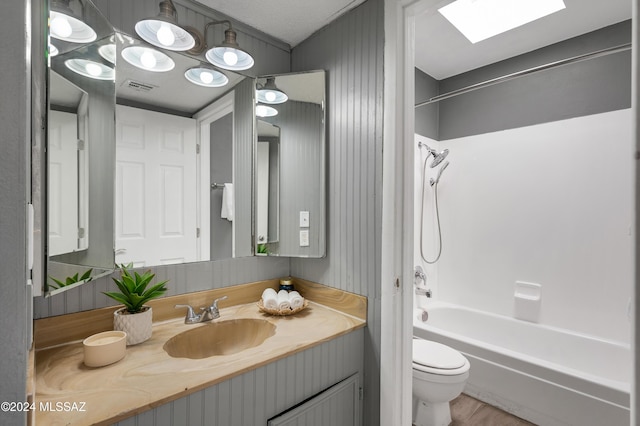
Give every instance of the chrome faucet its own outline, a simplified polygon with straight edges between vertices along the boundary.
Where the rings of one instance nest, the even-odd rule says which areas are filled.
[[[425,288],[427,281],[427,277],[422,267],[419,265],[415,267],[414,277],[415,293],[418,295],[422,295],[428,298],[432,298],[432,293],[430,289]],[[418,282],[420,279],[425,287],[421,287]]]
[[[180,308],[187,307],[187,313],[185,319],[185,324],[194,324],[213,320],[220,317],[218,305],[219,301],[227,299],[227,295],[222,297],[214,300],[210,307],[204,307],[200,308],[201,312],[199,314],[195,313],[193,308],[189,305],[185,304],[179,304],[175,305],[175,308]]]

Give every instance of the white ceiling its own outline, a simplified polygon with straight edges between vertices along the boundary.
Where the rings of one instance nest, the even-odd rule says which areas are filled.
[[[292,48],[303,41],[315,32],[349,10],[364,2],[366,0],[271,0],[267,1],[245,0],[194,0],[200,3],[289,44]]]
[[[454,0],[424,0],[418,4],[424,12],[416,20],[416,46],[420,47],[416,54],[416,66],[438,80],[462,73],[479,67],[605,27],[631,18],[631,0],[565,0],[566,9],[521,27],[475,44],[471,43],[438,13],[437,9]],[[200,3],[249,25],[289,44],[293,47],[336,18],[366,0],[272,0],[266,1],[244,0],[195,0]]]
[[[430,0],[425,12],[416,18],[416,66],[427,74],[439,80],[524,53],[601,28],[626,20],[631,18],[632,0],[564,0],[566,9],[515,29],[474,44],[470,42],[436,10],[453,0]]]

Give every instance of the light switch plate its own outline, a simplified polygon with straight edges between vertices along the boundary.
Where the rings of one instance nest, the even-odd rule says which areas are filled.
[[[310,225],[310,218],[309,211],[300,211],[299,214],[299,226],[302,228],[308,228]]]
[[[308,247],[309,245],[309,230],[300,230],[299,235],[299,242],[301,247]]]

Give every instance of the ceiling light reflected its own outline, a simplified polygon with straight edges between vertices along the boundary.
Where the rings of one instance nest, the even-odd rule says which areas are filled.
[[[121,55],[127,62],[137,67],[148,71],[157,72],[164,72],[172,70],[175,66],[175,62],[167,55],[157,50],[151,48],[140,46],[131,46],[122,50]]]
[[[472,43],[476,43],[546,16],[565,8],[563,0],[527,0],[523,1],[503,0],[457,0],[437,10],[450,22]]]
[[[256,95],[259,102],[270,104],[280,104],[285,102],[289,99],[286,93],[278,88],[275,83],[275,77],[268,77],[266,83],[258,89]]]
[[[185,78],[192,83],[204,87],[224,87],[229,81],[226,75],[214,69],[208,67],[200,66],[198,67],[191,68],[185,72]]]
[[[82,21],[70,15],[53,10],[50,10],[50,35],[55,38],[65,41],[75,43],[90,43],[97,39],[97,34],[91,27]]]
[[[76,73],[89,78],[101,80],[115,80],[115,70],[107,65],[101,63],[79,58],[65,60],[65,66]]]
[[[275,108],[266,105],[258,104],[255,111],[257,117],[270,117],[275,116],[279,113],[278,112]]]
[[[101,46],[98,50],[99,54],[106,60],[113,64],[115,64],[116,58],[116,45],[114,44],[108,44]]]

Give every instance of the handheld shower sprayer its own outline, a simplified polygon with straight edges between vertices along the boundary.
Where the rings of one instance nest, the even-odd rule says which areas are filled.
[[[430,181],[430,186],[435,186],[433,185],[438,184],[444,170],[449,165],[449,161],[445,161],[442,166],[439,170],[435,179],[431,178]]]
[[[440,164],[446,157],[449,153],[449,149],[444,149],[443,151],[439,152],[431,148],[427,145],[421,142],[418,142],[418,147],[423,147],[427,149],[428,153],[434,157],[433,161],[431,162],[430,167],[433,168]]]

